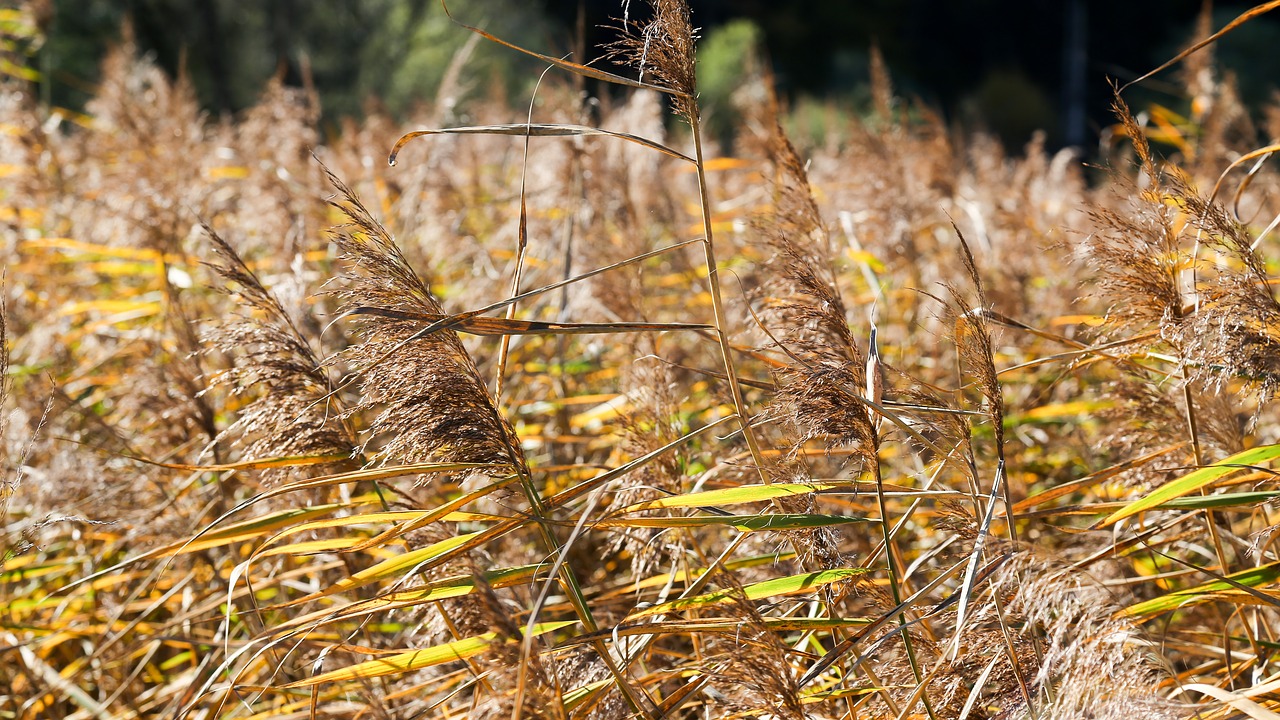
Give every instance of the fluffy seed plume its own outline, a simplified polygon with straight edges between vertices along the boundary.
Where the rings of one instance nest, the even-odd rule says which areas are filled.
[[[350,349],[345,356],[360,375],[362,396],[356,412],[379,410],[365,444],[378,441],[384,462],[393,458],[405,462],[461,462],[491,464],[507,471],[527,470],[516,433],[497,410],[475,365],[453,330],[424,333],[430,319],[448,314],[409,264],[389,233],[370,213],[351,189],[330,172],[329,177],[339,195],[329,203],[350,221],[329,231],[347,263],[343,288],[334,292],[343,300],[343,311],[361,317],[364,342]]]
[[[1280,386],[1280,305],[1272,292],[1270,278],[1263,259],[1254,248],[1254,240],[1248,229],[1231,217],[1222,205],[1204,199],[1180,177],[1173,184],[1172,192],[1181,200],[1195,227],[1202,245],[1217,252],[1222,259],[1200,273],[1196,288],[1199,300],[1193,313],[1177,328],[1181,346],[1185,349],[1189,375],[1205,385],[1219,388],[1239,379],[1264,398],[1270,398]]]
[[[958,316],[955,321],[955,340],[962,365],[976,376],[978,388],[987,402],[987,414],[991,418],[997,452],[1001,454],[1004,442],[1003,420],[1005,412],[1003,396],[994,360],[994,352],[988,319],[986,293],[973,254],[964,236],[955,228],[959,244],[961,262],[974,289],[977,303],[966,303],[964,294],[953,286],[947,286]]]
[[[1127,211],[1097,204],[1090,213],[1097,229],[1086,242],[1083,249],[1089,263],[1097,272],[1097,283],[1103,296],[1110,301],[1109,315],[1118,330],[1139,333],[1175,323],[1182,315],[1182,296],[1179,276],[1189,260],[1180,244],[1180,234],[1171,208],[1164,202],[1162,180],[1144,133],[1123,102],[1118,99],[1114,107],[1124,129],[1135,149],[1145,188],[1134,188]]]
[[[779,373],[779,391],[774,410],[799,429],[802,441],[821,436],[860,448],[865,458],[874,461],[877,436],[866,409],[851,395],[862,392],[867,383],[865,368],[868,363],[849,328],[845,306],[826,258],[830,256],[829,239],[810,191],[807,174],[795,150],[776,124],[768,147],[775,172],[775,211],[757,218],[752,225],[765,248],[773,254],[765,264],[770,279],[764,288],[768,295],[761,317],[794,361]]]
[[[624,37],[608,47],[612,56],[637,69],[641,80],[669,88],[675,92],[673,106],[676,113],[691,122],[697,121],[695,56],[696,30],[692,25],[689,5],[683,0],[649,0],[652,16],[648,22],[623,21]]]
[[[234,296],[241,313],[204,335],[205,344],[235,357],[236,366],[213,377],[212,385],[229,385],[237,395],[256,389],[262,393],[240,411],[240,416],[228,431],[238,433],[245,444],[245,457],[252,460],[288,456],[331,457],[335,462],[353,455],[356,444],[354,434],[331,402],[325,402],[331,386],[317,355],[281,303],[226,241],[205,225],[218,261],[210,265],[226,283],[225,292]],[[265,470],[263,477],[267,480],[280,478],[282,470]]]
[[[712,654],[707,663],[707,669],[715,684],[724,691],[726,705],[740,709],[745,717],[774,717],[787,720],[805,720],[810,717],[802,704],[794,667],[789,662],[790,649],[775,633],[771,632],[754,604],[743,595],[741,586],[735,584],[726,615],[739,620],[733,635],[712,635],[707,648]],[[757,714],[766,707],[770,713],[766,716]]]

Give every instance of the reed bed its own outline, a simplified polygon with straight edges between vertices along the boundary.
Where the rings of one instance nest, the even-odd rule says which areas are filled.
[[[140,59],[127,42],[112,52],[86,114],[48,114],[17,81],[0,91],[0,255],[4,257],[0,413],[0,718],[1274,718],[1279,709],[1275,527],[1280,305],[1273,290],[1277,174],[1265,161],[1280,133],[1280,108],[1257,128],[1207,50],[1188,57],[1179,70],[1191,113],[1126,107],[1122,94],[1096,170],[1036,139],[1013,155],[985,136],[963,136],[894,88],[880,63],[865,117],[834,117],[822,145],[788,140],[786,116],[763,75],[738,91],[737,142],[730,152],[701,136],[692,19],[683,0],[632,7],[626,39],[607,51],[632,69],[625,77],[525,49],[553,67],[530,106],[425,107],[408,126],[374,114],[322,137],[316,97],[273,83],[242,116],[216,120],[201,113],[190,87]],[[620,87],[587,108],[578,78]]]

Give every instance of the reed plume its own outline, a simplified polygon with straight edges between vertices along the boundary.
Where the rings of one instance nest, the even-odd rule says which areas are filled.
[[[641,82],[649,82],[675,91],[672,101],[675,113],[691,122],[697,122],[695,46],[697,35],[692,23],[689,5],[683,0],[647,0],[652,17],[646,22],[623,20],[622,37],[608,47],[612,56],[622,63],[637,68]]]
[[[774,402],[775,411],[796,429],[798,445],[820,436],[833,444],[857,447],[864,462],[874,462],[879,439],[867,410],[850,395],[864,389],[866,357],[850,329],[846,307],[829,263],[831,251],[828,234],[809,190],[808,178],[798,154],[775,121],[767,148],[775,176],[773,186],[774,210],[753,220],[753,230],[769,253],[764,264],[766,299],[759,315],[790,360],[777,374],[778,392]]]
[[[519,441],[509,423],[498,412],[475,365],[454,331],[446,329],[428,333],[422,332],[432,321],[447,316],[442,306],[408,262],[387,230],[372,216],[352,190],[330,172],[329,177],[339,195],[329,203],[349,220],[329,232],[346,262],[342,287],[334,292],[343,302],[343,311],[361,319],[364,341],[344,352],[344,359],[360,373],[361,397],[349,414],[377,411],[361,449],[378,451],[383,462],[460,462],[492,465],[507,472],[527,471]]]
[[[223,434],[236,433],[241,439],[245,459],[258,460],[280,457],[326,458],[330,465],[355,456],[357,441],[337,397],[329,397],[333,386],[316,351],[301,333],[292,317],[229,243],[208,226],[204,226],[219,262],[210,265],[226,285],[224,291],[233,296],[239,309],[229,321],[205,334],[205,342],[212,348],[234,357],[237,364],[211,378],[212,386],[231,386],[233,394],[261,393],[240,409],[238,418]],[[288,470],[268,469],[262,475],[267,482],[289,474]]]

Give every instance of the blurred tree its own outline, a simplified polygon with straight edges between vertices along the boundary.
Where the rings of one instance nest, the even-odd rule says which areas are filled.
[[[699,50],[697,72],[699,97],[704,109],[703,115],[710,134],[727,150],[731,143],[736,129],[738,116],[733,106],[733,95],[760,70],[757,55],[762,39],[762,31],[750,20],[736,19],[709,31]]]
[[[393,113],[403,113],[416,103],[435,101],[452,66],[462,71],[453,86],[445,89],[451,97],[439,99],[451,107],[469,96],[507,91],[522,97],[545,65],[489,42],[475,43],[473,34],[464,31],[448,18],[440,4],[407,0],[384,0],[370,41],[361,48],[356,93],[380,98]],[[552,29],[539,6],[519,0],[470,0],[450,8],[458,21],[481,28],[513,43],[551,54],[559,54],[548,42]]]
[[[403,111],[415,101],[433,99],[451,59],[467,42],[470,35],[449,22],[438,3],[419,0],[272,0],[254,3],[220,0],[53,0],[53,13],[40,63],[49,70],[47,98],[52,105],[79,108],[91,94],[102,55],[111,44],[119,42],[122,25],[130,23],[140,50],[174,73],[185,72],[205,106],[216,112],[234,112],[252,105],[266,80],[278,72],[291,85],[315,84],[328,116],[358,113],[365,99],[378,96],[394,111]],[[551,28],[538,6],[516,0],[472,0],[455,9],[462,21],[483,26],[510,39],[554,52],[547,43]],[[482,88],[496,80],[516,89],[527,79],[520,59],[508,50],[481,43],[465,68],[463,81]]]
[[[1203,0],[1135,0],[1105,5],[1087,0],[973,0],[964,4],[927,0],[794,0],[691,0],[694,22],[705,30],[703,89],[715,95],[732,83],[730,59],[740,53],[747,25],[726,25],[736,19],[753,23],[784,97],[856,98],[865,85],[868,50],[878,43],[900,93],[917,96],[957,118],[980,97],[997,98],[994,76],[1014,71],[1025,87],[1036,87],[1037,118],[1042,116],[1041,99],[1069,135],[1058,139],[1079,143],[1085,124],[1096,128],[1111,122],[1109,77],[1125,81],[1155,66],[1185,44]],[[394,112],[435,98],[453,59],[467,46],[471,35],[450,24],[437,0],[28,0],[54,8],[36,66],[45,73],[41,96],[50,104],[78,109],[92,92],[100,58],[127,20],[134,26],[139,48],[174,74],[184,66],[203,104],[215,112],[234,112],[253,103],[264,82],[277,72],[290,84],[314,83],[328,118],[360,112],[366,99],[378,97]],[[554,55],[576,47],[579,16],[587,59],[599,57],[598,45],[615,37],[623,0],[454,0],[450,7],[462,21],[484,27],[508,39]],[[1280,31],[1280,13],[1261,17],[1226,38],[1216,50],[1239,75],[1246,99],[1266,100],[1280,54],[1270,52]],[[475,46],[450,94],[457,100],[501,86],[519,98],[543,68],[509,50],[481,42]],[[1219,26],[1252,2],[1218,0],[1215,21]],[[1157,92],[1178,90],[1173,82],[1147,84]],[[632,20],[645,13],[645,3],[631,2]]]

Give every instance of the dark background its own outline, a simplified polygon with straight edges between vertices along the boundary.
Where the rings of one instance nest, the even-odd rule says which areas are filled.
[[[866,94],[871,44],[881,48],[899,95],[923,100],[952,122],[993,130],[1012,146],[1025,141],[1033,128],[1047,129],[1052,145],[1089,144],[1110,120],[1110,78],[1125,82],[1166,60],[1193,40],[1200,0],[967,0],[961,3],[938,0],[691,0],[694,22],[708,38],[730,21],[748,19],[759,29],[762,49],[784,97],[793,103],[807,97],[854,107]],[[37,4],[48,37],[36,61],[45,74],[41,95],[51,105],[79,108],[91,95],[102,54],[119,39],[124,22],[131,22],[139,49],[173,74],[184,66],[204,106],[214,113],[236,112],[252,104],[267,79],[278,72],[292,85],[309,76],[322,97],[326,124],[370,109],[369,102],[397,114],[433,96],[440,71],[469,34],[448,24],[434,0],[43,0]],[[450,6],[457,17],[552,55],[572,51],[584,35],[588,57],[600,55],[599,45],[614,38],[623,7],[618,0],[453,0]],[[1280,12],[1248,23],[1213,48],[1222,66],[1237,74],[1245,100],[1256,109],[1269,100],[1280,72]],[[537,76],[509,51],[489,46],[477,52],[477,85],[497,85],[516,96],[527,87],[513,78]],[[1137,107],[1150,102],[1186,107],[1176,70],[1147,82],[1131,101]],[[1220,2],[1212,8],[1214,30],[1253,4]],[[631,18],[643,17],[644,2],[632,0]]]

